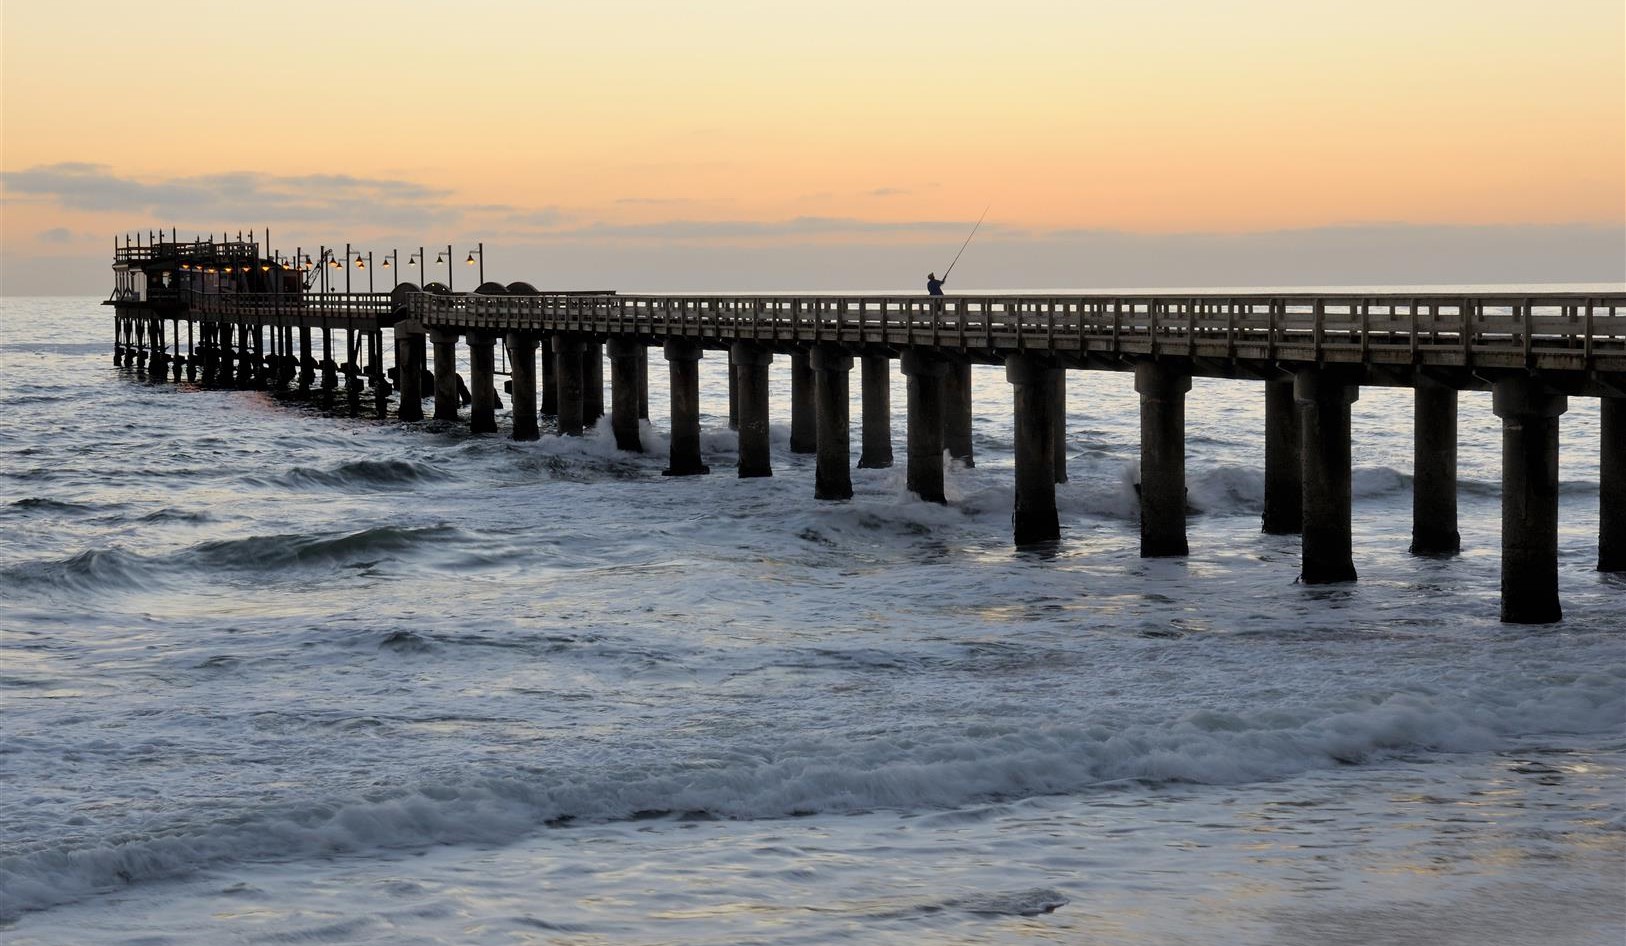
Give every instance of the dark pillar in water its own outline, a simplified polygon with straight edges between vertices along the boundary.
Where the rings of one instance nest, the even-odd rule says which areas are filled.
[[[1140,419],[1141,437],[1140,482],[1141,557],[1187,556],[1184,420],[1185,395],[1192,388],[1189,368],[1164,361],[1142,361],[1135,366],[1135,387],[1140,396]]]
[[[124,320],[115,314],[115,344],[113,350],[113,363],[117,366],[122,365],[123,357],[123,344],[122,340],[123,324]]]
[[[1299,534],[1302,530],[1302,504],[1303,500],[1301,440],[1301,427],[1297,412],[1293,379],[1268,381],[1265,386],[1265,487],[1262,532],[1269,534]]]
[[[256,385],[260,359],[259,328],[245,325],[241,327],[238,364],[237,383],[238,389],[249,389]]]
[[[454,422],[459,418],[460,399],[458,389],[456,367],[456,355],[457,333],[433,329],[428,329],[429,337],[433,347],[434,359],[435,397],[434,420]]]
[[[496,395],[494,377],[495,368],[494,335],[472,331],[467,333],[466,339],[469,350],[470,369],[471,415],[470,428],[473,433],[493,433],[497,431],[495,416]]]
[[[894,464],[890,422],[891,418],[890,397],[890,358],[885,355],[866,355],[861,358],[862,447],[858,464],[859,468],[889,468]]]
[[[586,340],[582,346],[583,421],[585,426],[593,426],[605,414],[603,362],[603,344],[596,340]]]
[[[904,351],[900,360],[902,370],[907,378],[907,456],[906,487],[925,501],[944,503],[943,422],[943,391],[948,365],[931,350],[911,348]]]
[[[636,346],[635,361],[635,367],[637,386],[638,416],[639,420],[649,420],[648,345],[640,344]]]
[[[345,377],[345,385],[348,406],[352,414],[359,414],[362,385],[357,361],[359,357],[353,329],[346,328],[345,336],[346,362],[341,366]]]
[[[309,325],[301,325],[299,329],[299,390],[308,393],[315,383],[315,370],[317,366],[314,360],[311,329]]]
[[[1414,388],[1414,462],[1412,555],[1454,555],[1460,551],[1457,492],[1457,429],[1458,393],[1456,389],[1419,375]]]
[[[850,468],[850,434],[849,381],[852,359],[844,350],[830,346],[817,346],[810,351],[810,364],[814,377],[814,396],[816,411],[816,465],[815,498],[821,500],[847,500],[853,496]]]
[[[728,354],[727,368],[728,428],[736,431],[740,430],[739,390],[737,369],[738,365],[735,358],[735,349],[738,345],[731,345]]]
[[[729,352],[730,376],[729,383],[731,416],[738,434],[738,475],[742,478],[772,476],[769,431],[769,368],[774,354],[766,348],[751,342],[733,342]]]
[[[1626,397],[1602,397],[1600,401],[1600,514],[1598,570],[1606,572],[1626,572]]]
[[[811,454],[816,452],[816,420],[813,399],[813,379],[807,352],[795,352],[790,357],[791,434],[790,443],[791,452],[797,454]]]
[[[1066,369],[1062,367],[1055,367],[1050,381],[1052,434],[1054,451],[1053,464],[1054,483],[1060,484],[1068,482],[1067,465],[1067,416]]]
[[[617,336],[608,340],[608,355],[610,360],[611,406],[611,425],[618,450],[642,453],[638,411],[639,403],[639,366],[642,356],[646,356],[647,348],[641,341]]]
[[[1522,624],[1554,623],[1563,617],[1558,595],[1557,555],[1559,418],[1567,409],[1567,397],[1551,391],[1530,375],[1520,375],[1493,382],[1493,408],[1503,422],[1501,621]]]
[[[210,373],[209,380],[212,385],[217,387],[229,384],[233,375],[235,359],[231,326],[220,322],[213,322],[211,328],[216,346],[216,355],[213,366],[214,370]]]
[[[152,318],[149,322],[148,334],[150,345],[148,367],[148,374],[156,381],[163,380],[166,370],[167,353],[163,336],[163,329],[162,320]]]
[[[385,368],[383,352],[384,348],[382,329],[368,333],[369,347],[369,356],[368,373],[373,392],[376,417],[381,420],[387,419],[389,398],[392,388]]]
[[[423,421],[422,401],[424,396],[423,385],[425,337],[422,333],[401,334],[397,341],[400,400],[397,417],[404,421]]]
[[[1012,522],[1015,544],[1019,547],[1053,542],[1059,539],[1059,519],[1056,506],[1056,459],[1058,452],[1055,443],[1055,390],[1063,375],[1047,360],[1037,355],[1025,353],[1007,356],[1006,375],[1014,394],[1014,433],[1015,493]]]
[[[552,344],[555,362],[557,425],[559,434],[566,436],[580,436],[584,430],[583,381],[583,342],[581,336],[560,334],[553,337]]]
[[[534,335],[527,333],[509,333],[505,340],[510,361],[511,399],[513,427],[511,437],[517,441],[537,440],[540,436],[537,412],[536,381],[538,340]]]
[[[558,336],[543,336],[540,342],[539,351],[541,367],[541,413],[546,416],[556,416],[558,412],[558,389],[555,340]]]
[[[709,473],[709,468],[702,462],[700,446],[700,420],[698,362],[704,353],[699,344],[691,340],[674,338],[665,343],[665,356],[669,363],[671,401],[670,462],[663,475],[680,476]]]
[[[944,441],[949,457],[960,461],[968,468],[974,466],[972,435],[973,408],[971,386],[971,362],[962,356],[948,359],[948,368],[944,380],[944,412],[945,418]]]
[[[172,378],[177,383],[182,380],[183,372],[183,363],[190,361],[181,354],[179,320],[175,319],[171,322],[174,350],[172,361]]]
[[[1329,368],[1301,368],[1295,375],[1294,390],[1301,427],[1302,499],[1301,581],[1312,584],[1354,581],[1358,577],[1352,559],[1351,406],[1359,397],[1359,387],[1345,374]]]

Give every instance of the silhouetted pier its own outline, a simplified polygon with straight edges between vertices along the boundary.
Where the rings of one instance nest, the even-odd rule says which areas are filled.
[[[1559,620],[1557,561],[1559,420],[1571,396],[1602,399],[1599,570],[1626,571],[1626,293],[1103,295],[1040,296],[668,295],[539,291],[525,283],[484,283],[470,294],[401,282],[389,292],[335,292],[314,280],[334,254],[264,257],[254,241],[158,242],[115,248],[115,362],[151,375],[211,385],[295,389],[334,398],[341,388],[353,410],[369,399],[382,419],[394,401],[400,420],[423,420],[422,402],[432,396],[435,420],[460,422],[464,399],[456,369],[458,344],[469,349],[468,421],[475,432],[496,432],[498,342],[511,382],[513,438],[536,439],[547,414],[561,435],[577,435],[606,415],[620,449],[642,452],[639,420],[648,417],[648,351],[658,346],[668,364],[671,397],[668,476],[709,473],[701,448],[698,361],[711,351],[728,358],[730,426],[739,432],[738,476],[770,476],[768,373],[777,355],[790,364],[792,451],[816,454],[816,499],[851,498],[849,378],[858,365],[862,395],[859,468],[893,465],[889,372],[896,361],[907,379],[906,482],[921,499],[943,502],[945,456],[973,464],[971,365],[1002,365],[1012,386],[1015,435],[1014,542],[1026,547],[1060,540],[1055,486],[1066,479],[1064,431],[1067,370],[1131,371],[1141,399],[1140,546],[1142,556],[1187,555],[1184,411],[1193,376],[1259,382],[1265,401],[1263,530],[1303,536],[1300,578],[1309,583],[1352,581],[1350,406],[1366,384],[1415,390],[1413,553],[1444,556],[1458,552],[1456,464],[1458,391],[1489,390],[1503,426],[1502,620],[1538,624]],[[393,373],[386,364],[385,331],[393,342]]]

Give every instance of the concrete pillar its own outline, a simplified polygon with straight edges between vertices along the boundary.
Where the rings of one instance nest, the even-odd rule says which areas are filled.
[[[473,433],[493,433],[497,431],[495,416],[496,401],[494,335],[471,331],[466,334],[466,342],[469,350],[470,370],[471,415],[470,428]]]
[[[1567,397],[1552,392],[1530,375],[1518,375],[1493,382],[1493,408],[1503,422],[1501,618],[1504,623],[1534,624],[1558,622],[1563,615],[1558,595],[1557,555],[1559,417],[1567,410]]]
[[[315,373],[316,365],[312,353],[312,336],[310,326],[299,326],[299,389],[303,392],[309,392],[315,382]]]
[[[1356,581],[1357,575],[1352,559],[1351,406],[1359,397],[1359,387],[1335,369],[1303,368],[1295,374],[1294,389],[1301,428],[1302,500],[1301,581],[1310,584]]]
[[[555,364],[557,406],[557,426],[560,435],[580,436],[584,428],[583,359],[582,354],[584,346],[582,338],[577,335],[554,335],[552,342]]]
[[[383,355],[383,336],[382,329],[367,333],[369,354],[368,374],[374,397],[374,403],[377,418],[381,420],[387,419],[389,398],[392,388],[385,370]]]
[[[258,329],[243,325],[240,329],[238,368],[236,381],[239,389],[248,389],[256,386],[260,355],[259,334]]]
[[[429,338],[433,346],[434,358],[435,397],[434,420],[454,422],[458,420],[460,403],[456,369],[456,347],[458,335],[454,332],[446,332],[436,329],[429,329]]]
[[[740,428],[739,407],[739,390],[737,370],[738,365],[735,359],[735,346],[731,345],[727,357],[728,428],[737,432]]]
[[[334,348],[332,332],[331,328],[323,327],[322,332],[323,347],[322,374],[321,386],[324,404],[331,404],[333,393],[337,387],[337,362],[334,356]]]
[[[904,351],[900,360],[901,368],[907,378],[907,458],[906,487],[925,501],[944,503],[943,422],[943,387],[948,365],[930,350],[910,348]]]
[[[648,353],[648,346],[641,344],[636,347],[635,362],[635,367],[637,386],[638,410],[638,419],[647,421],[649,417]]]
[[[423,395],[422,385],[424,346],[425,337],[421,334],[402,334],[397,340],[400,399],[398,418],[404,421],[423,421],[422,399]]]
[[[538,440],[539,436],[536,390],[537,353],[538,343],[536,336],[526,333],[509,333],[505,341],[510,362],[511,396],[513,426],[512,439],[518,441]]]
[[[974,466],[972,435],[973,410],[971,384],[971,365],[970,360],[956,357],[949,361],[949,367],[944,380],[944,408],[945,420],[944,441],[949,457],[960,461],[968,468]]]
[[[113,350],[113,363],[117,366],[122,365],[123,359],[123,344],[122,339],[124,319],[115,314],[115,344]]]
[[[213,363],[213,370],[208,377],[211,385],[218,387],[228,385],[233,375],[235,360],[232,335],[229,326],[217,322],[211,324],[211,330],[216,341],[216,356]]]
[[[866,355],[861,358],[862,446],[858,468],[889,468],[894,464],[890,422],[891,418],[890,397],[890,358],[885,355]]]
[[[1269,534],[1299,534],[1302,530],[1302,512],[1303,490],[1302,480],[1301,429],[1294,393],[1294,381],[1288,380],[1267,381],[1265,388],[1265,488],[1262,532]]]
[[[1605,572],[1626,572],[1626,397],[1602,397],[1600,401],[1600,435],[1601,439],[1599,552],[1597,570]]]
[[[1135,387],[1140,396],[1141,445],[1140,484],[1141,557],[1187,556],[1184,420],[1185,395],[1191,389],[1191,376],[1188,368],[1165,361],[1142,361],[1135,366]]]
[[[172,379],[177,383],[181,381],[183,376],[183,366],[188,360],[181,353],[179,319],[171,321],[174,350],[171,362]]]
[[[646,354],[646,346],[640,341],[622,337],[612,337],[607,344],[611,370],[611,424],[618,450],[642,453],[638,411],[639,386],[638,381],[638,368],[641,356]]]
[[[769,366],[773,359],[773,352],[753,342],[734,342],[729,350],[731,412],[738,435],[738,475],[742,478],[772,476],[769,431]]]
[[[850,469],[850,434],[849,381],[852,359],[845,351],[829,346],[817,346],[810,351],[810,366],[814,375],[814,397],[816,412],[816,465],[815,498],[821,500],[846,500],[852,498],[853,492]]]
[[[359,414],[361,393],[363,385],[361,380],[358,362],[359,356],[353,329],[346,329],[346,361],[342,367],[345,378],[345,385],[348,406],[352,414]]]
[[[1014,391],[1014,428],[1015,496],[1012,521],[1015,544],[1019,547],[1052,542],[1059,539],[1059,519],[1056,506],[1056,496],[1055,393],[1062,374],[1046,360],[1034,354],[1018,354],[1006,357],[1006,376]]]
[[[162,321],[157,319],[151,319],[149,323],[148,334],[150,345],[148,364],[148,371],[155,381],[163,379],[166,371],[166,351],[163,338]]]
[[[548,416],[556,416],[558,412],[558,392],[555,341],[556,336],[542,336],[539,345],[539,350],[541,369],[541,414]]]
[[[1457,428],[1458,392],[1453,388],[1420,376],[1414,388],[1414,461],[1412,555],[1455,555],[1461,550],[1458,528],[1457,463]]]
[[[1056,367],[1050,380],[1052,437],[1053,441],[1053,477],[1056,484],[1068,482],[1067,465],[1068,456],[1067,447],[1067,417],[1066,368]]]
[[[811,454],[816,452],[816,419],[813,398],[813,380],[808,353],[796,352],[790,356],[791,427],[790,450],[796,454]]]
[[[582,367],[583,421],[585,426],[593,426],[605,414],[603,360],[603,344],[595,340],[587,340],[582,344]]]
[[[669,466],[662,475],[681,476],[709,473],[709,467],[702,462],[700,447],[700,420],[698,362],[704,353],[699,344],[691,340],[674,338],[665,342],[664,351],[670,369],[671,419]]]

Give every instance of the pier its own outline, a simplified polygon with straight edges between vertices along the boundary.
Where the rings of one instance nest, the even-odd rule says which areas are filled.
[[[1265,403],[1263,531],[1302,536],[1300,580],[1315,584],[1357,580],[1351,534],[1351,407],[1365,385],[1410,387],[1415,391],[1414,509],[1409,549],[1430,557],[1458,553],[1456,458],[1458,391],[1490,391],[1503,426],[1501,619],[1514,624],[1560,621],[1557,567],[1559,429],[1571,396],[1602,399],[1598,570],[1626,569],[1626,293],[1426,294],[805,295],[647,295],[600,291],[541,291],[525,283],[482,283],[472,292],[402,282],[387,292],[335,291],[324,275],[340,258],[327,248],[268,256],[248,240],[180,242],[173,238],[115,245],[114,362],[153,378],[217,386],[300,391],[385,418],[419,422],[431,397],[434,419],[496,433],[498,350],[509,374],[513,438],[537,439],[547,415],[560,436],[578,435],[607,416],[620,450],[642,451],[639,421],[647,416],[650,350],[659,350],[670,376],[669,477],[711,473],[701,448],[698,361],[727,358],[731,426],[738,434],[738,477],[770,477],[768,379],[777,364],[791,373],[791,451],[816,455],[815,501],[851,498],[850,372],[861,368],[860,468],[894,464],[889,379],[894,363],[907,379],[906,483],[923,501],[944,502],[945,458],[974,464],[973,411],[969,373],[973,364],[1002,366],[1010,386],[1015,435],[1013,539],[1018,547],[1044,547],[1061,539],[1055,494],[1065,472],[1065,388],[1068,371],[1129,371],[1140,398],[1140,553],[1148,557],[1186,555],[1185,401],[1195,376],[1248,382]],[[469,379],[456,374],[458,344],[468,347]]]

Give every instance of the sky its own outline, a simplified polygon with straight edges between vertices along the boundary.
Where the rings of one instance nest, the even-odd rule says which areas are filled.
[[[352,244],[377,255],[431,246],[428,279],[438,279],[432,247],[452,245],[458,260],[483,241],[487,278],[555,288],[646,290],[918,290],[928,269],[942,272],[985,207],[988,218],[951,277],[949,290],[1626,281],[1626,5],[1617,0],[1108,0],[963,2],[659,0],[253,3],[2,0],[0,29],[0,294],[106,294],[114,238],[174,226],[183,237],[269,230],[274,249]]]

